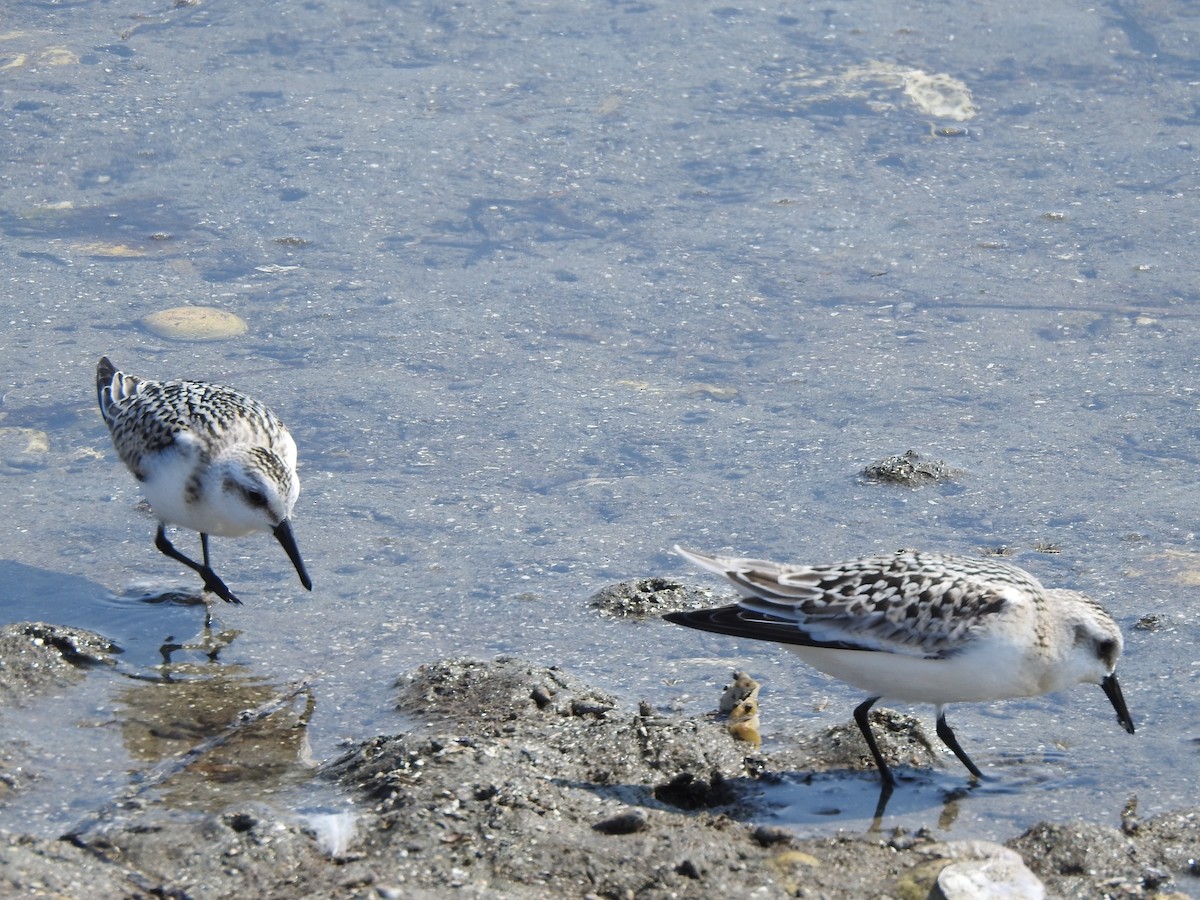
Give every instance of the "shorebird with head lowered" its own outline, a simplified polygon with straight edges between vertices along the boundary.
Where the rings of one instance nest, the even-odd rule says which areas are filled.
[[[235,537],[258,531],[270,532],[284,548],[306,590],[313,589],[292,532],[290,517],[299,492],[296,444],[278,417],[265,405],[233,389],[215,384],[192,381],[154,381],[122,373],[105,357],[99,361],[96,377],[99,405],[119,457],[140,483],[159,523],[155,543],[159,551],[196,571],[203,578],[205,588],[229,603],[241,603],[210,566],[209,535]],[[176,549],[165,534],[168,523],[200,532],[203,563],[197,562]]]
[[[667,621],[706,631],[780,643],[815,668],[865,691],[869,696],[853,713],[886,787],[896,782],[878,747],[867,718],[871,708],[881,697],[936,706],[937,735],[974,776],[983,775],[963,750],[945,718],[946,704],[1039,696],[1083,683],[1099,684],[1116,711],[1119,724],[1132,735],[1134,727],[1114,671],[1124,643],[1116,622],[1100,605],[1077,591],[1044,588],[1036,578],[1018,567],[996,560],[908,550],[827,565],[787,565],[764,560],[704,555],[676,546],[675,551],[694,564],[725,577],[737,587],[742,600],[724,607],[667,614]]]

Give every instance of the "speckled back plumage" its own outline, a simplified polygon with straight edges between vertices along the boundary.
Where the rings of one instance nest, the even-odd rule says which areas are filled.
[[[183,434],[193,434],[199,439],[200,451],[216,443],[222,446],[251,445],[263,468],[284,484],[296,462],[296,447],[283,424],[267,406],[233,389],[209,383],[189,381],[155,381],[121,373],[105,357],[97,368],[97,388],[99,405],[121,459],[139,480],[145,480],[144,457],[170,447]]]
[[[914,551],[901,551],[894,554],[866,557],[835,565],[799,566],[778,566],[774,579],[763,579],[760,573],[742,571],[728,575],[736,583],[744,583],[757,599],[779,602],[802,614],[807,630],[814,635],[825,631],[868,638],[872,643],[897,644],[934,653],[958,642],[988,616],[1002,611],[1014,599],[1013,588],[1032,598],[1045,596],[1041,584],[1022,570],[991,560]],[[769,614],[771,604],[746,604]]]
[[[829,565],[788,565],[765,560],[705,556],[680,549],[688,559],[731,580],[742,595],[739,612],[725,612],[723,622],[729,627],[735,614],[745,622],[745,633],[765,638],[764,629],[774,632],[769,639],[791,644],[879,650],[941,658],[953,656],[969,646],[977,632],[988,630],[996,618],[1028,615],[1038,643],[1049,639],[1041,630],[1063,617],[1045,618],[1038,613],[1046,604],[1087,610],[1084,616],[1111,623],[1111,617],[1091,599],[1070,590],[1048,590],[1028,572],[999,560],[911,550],[856,559]],[[1111,629],[1120,637],[1114,622]]]

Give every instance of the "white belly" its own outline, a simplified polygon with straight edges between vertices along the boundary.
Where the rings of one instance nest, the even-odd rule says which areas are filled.
[[[197,497],[189,499],[187,489],[194,467],[192,457],[179,453],[165,453],[159,455],[141,486],[156,517],[162,522],[216,536],[233,537],[244,535],[256,529],[245,522],[245,517],[233,517],[222,509],[230,500],[210,484]]]
[[[787,647],[816,669],[876,696],[911,702],[934,703],[970,702],[1036,695],[1043,693],[1018,660],[1001,648],[981,645],[977,651],[968,651],[947,659],[929,659],[884,652],[817,648],[794,645]]]

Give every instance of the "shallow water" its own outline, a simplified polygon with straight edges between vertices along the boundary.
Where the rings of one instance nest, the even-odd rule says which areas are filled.
[[[1143,818],[1190,798],[1200,765],[1196,747],[1196,468],[1195,63],[1190,8],[1020,4],[999,12],[953,4],[920,11],[867,1],[820,9],[522,3],[497,8],[358,2],[158,7],[124,0],[11,10],[0,47],[10,161],[0,172],[4,395],[2,437],[0,512],[11,524],[0,563],[0,617],[93,627],[122,644],[129,667],[151,671],[164,644],[202,641],[202,609],[140,602],[139,593],[195,584],[152,547],[153,528],[94,408],[93,369],[101,353],[139,375],[219,379],[264,399],[287,421],[300,447],[303,485],[295,531],[316,588],[309,596],[269,535],[212,542],[216,568],[247,605],[214,610],[229,640],[199,676],[236,706],[238,685],[312,680],[311,754],[322,760],[348,741],[402,728],[390,687],[398,673],[442,656],[508,653],[570,669],[623,697],[696,713],[711,709],[731,669],[745,668],[764,683],[764,727],[774,740],[846,719],[859,696],[806,670],[778,648],[595,617],[586,599],[605,583],[655,573],[713,585],[667,551],[672,544],[818,562],[908,545],[963,553],[1003,545],[1046,584],[1082,589],[1110,607],[1127,632],[1120,675],[1139,733],[1121,732],[1101,692],[1085,685],[1058,697],[950,711],[965,749],[1002,778],[946,805],[965,781],[956,761],[893,797],[888,823],[1004,839],[1042,818],[1115,822],[1134,793]],[[148,763],[119,727],[135,706],[120,678],[55,701],[36,723],[4,719],[34,743],[45,790],[0,809],[0,828],[62,827]],[[808,831],[869,828],[876,783],[867,775],[781,789],[778,817]],[[248,321],[247,336],[210,345],[164,341],[135,324],[149,312],[189,303],[226,308]],[[980,112],[962,123],[918,110],[895,78],[861,73],[873,61],[963,80]],[[950,485],[913,491],[861,483],[862,466],[911,447],[963,471]],[[1146,615],[1161,616],[1158,631],[1133,628]]]

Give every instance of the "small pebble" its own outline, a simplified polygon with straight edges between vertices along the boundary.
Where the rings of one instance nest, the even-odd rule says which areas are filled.
[[[594,824],[592,830],[609,835],[620,835],[636,833],[645,830],[648,826],[648,820],[645,814],[639,810],[629,810]]]
[[[185,341],[218,341],[240,336],[246,332],[247,326],[244,320],[232,313],[215,308],[198,306],[187,306],[158,311],[143,317],[139,322],[150,332],[162,338]]]

